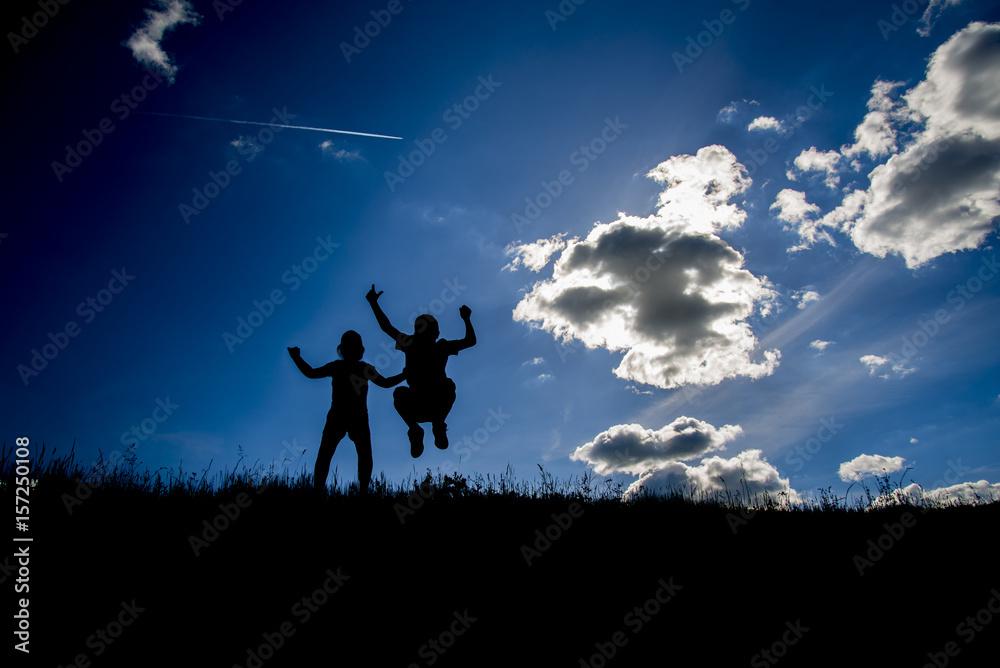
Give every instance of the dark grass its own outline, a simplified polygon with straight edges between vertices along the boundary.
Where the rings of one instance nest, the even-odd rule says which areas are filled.
[[[967,642],[955,627],[985,606],[1000,583],[993,543],[1000,505],[987,499],[961,507],[912,501],[897,494],[902,482],[883,477],[854,495],[822,491],[818,500],[795,507],[779,496],[753,495],[746,486],[710,496],[685,489],[622,500],[622,487],[588,473],[562,482],[540,468],[530,479],[518,479],[511,469],[500,475],[417,474],[395,484],[380,476],[367,496],[336,478],[326,495],[315,492],[308,474],[288,475],[239,458],[231,471],[145,471],[130,450],[124,459],[85,470],[72,455],[42,450],[33,456],[31,501],[33,646],[46,665],[68,665],[81,653],[95,666],[193,662],[198,665],[247,666],[248,654],[288,621],[294,631],[262,666],[344,663],[382,665],[582,665],[622,632],[608,666],[662,664],[748,665],[798,620],[810,630],[788,650],[779,665],[923,665],[949,641],[957,642],[966,666],[996,650],[1000,619]],[[294,606],[324,583],[328,570],[350,577],[306,621]],[[146,610],[109,645],[93,639],[133,599]],[[860,576],[855,558],[904,521],[910,525]],[[441,654],[430,646],[466,608],[476,621]],[[674,599],[644,620],[631,612],[654,597],[662,581],[681,585]],[[13,506],[13,457],[6,446],[0,454],[4,503]],[[224,526],[214,537],[206,525]]]

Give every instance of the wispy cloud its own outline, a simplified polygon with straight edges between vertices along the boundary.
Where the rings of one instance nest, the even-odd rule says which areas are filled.
[[[166,32],[180,25],[187,23],[197,25],[202,17],[195,12],[191,3],[184,0],[157,0],[161,9],[145,9],[146,20],[124,43],[132,52],[137,61],[145,66],[162,72],[172,84],[178,69],[161,45]]]
[[[323,157],[328,157],[338,161],[365,161],[361,155],[359,150],[348,151],[345,149],[336,147],[333,141],[327,140],[318,145]]]

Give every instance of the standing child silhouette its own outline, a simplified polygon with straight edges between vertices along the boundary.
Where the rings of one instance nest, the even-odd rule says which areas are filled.
[[[476,344],[476,336],[470,319],[471,309],[463,304],[458,311],[466,326],[465,338],[455,341],[438,339],[439,329],[436,319],[430,315],[420,315],[414,321],[414,335],[403,334],[393,326],[378,304],[378,298],[384,293],[376,292],[374,284],[366,296],[381,329],[396,341],[396,348],[405,354],[405,374],[408,387],[399,387],[393,392],[394,405],[398,413],[407,425],[412,457],[417,458],[423,453],[423,431],[418,422],[431,422],[435,446],[442,450],[448,447],[446,419],[456,399],[456,387],[454,382],[446,376],[445,367],[449,356]]]
[[[288,347],[289,354],[298,368],[306,377],[314,379],[332,377],[332,403],[323,432],[314,470],[314,485],[317,490],[325,490],[331,460],[339,443],[346,434],[356,446],[358,461],[359,492],[363,494],[368,491],[373,467],[371,440],[367,408],[368,380],[383,388],[393,387],[403,380],[404,372],[388,378],[383,378],[373,366],[361,361],[364,350],[361,336],[352,329],[343,334],[337,353],[342,358],[315,369],[303,360],[298,347]]]

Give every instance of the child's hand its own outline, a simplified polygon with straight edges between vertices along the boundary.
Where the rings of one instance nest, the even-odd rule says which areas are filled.
[[[300,356],[300,348],[298,347],[288,347],[288,351],[290,355],[290,356],[294,358]]]
[[[471,315],[471,310],[467,305],[462,305],[459,310],[461,319],[468,319]]]
[[[383,293],[383,291],[376,292],[374,284],[372,284],[372,288],[366,295],[366,299],[371,303],[376,303],[378,299]]]

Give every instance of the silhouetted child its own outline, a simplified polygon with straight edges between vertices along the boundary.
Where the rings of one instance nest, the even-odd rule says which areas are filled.
[[[418,422],[431,422],[436,447],[443,449],[448,447],[446,419],[456,399],[456,387],[454,382],[446,376],[445,369],[448,357],[476,344],[476,336],[470,319],[471,309],[463,304],[458,311],[466,326],[465,338],[455,341],[440,339],[437,320],[431,315],[420,315],[414,321],[414,335],[403,334],[393,327],[377,302],[383,292],[376,292],[374,284],[366,296],[381,329],[396,341],[396,348],[405,354],[405,374],[408,387],[398,387],[393,394],[395,408],[408,427],[411,455],[416,459],[423,451],[423,431]]]
[[[332,377],[332,403],[323,432],[314,471],[314,484],[317,490],[325,490],[331,460],[339,443],[346,434],[356,446],[358,461],[359,493],[367,493],[373,468],[373,460],[367,406],[368,380],[380,387],[388,388],[398,384],[405,377],[403,372],[386,379],[371,365],[361,361],[364,349],[361,337],[357,332],[350,330],[344,333],[336,352],[342,358],[315,369],[303,360],[298,347],[288,347],[289,353],[298,368],[306,377],[314,379]]]

